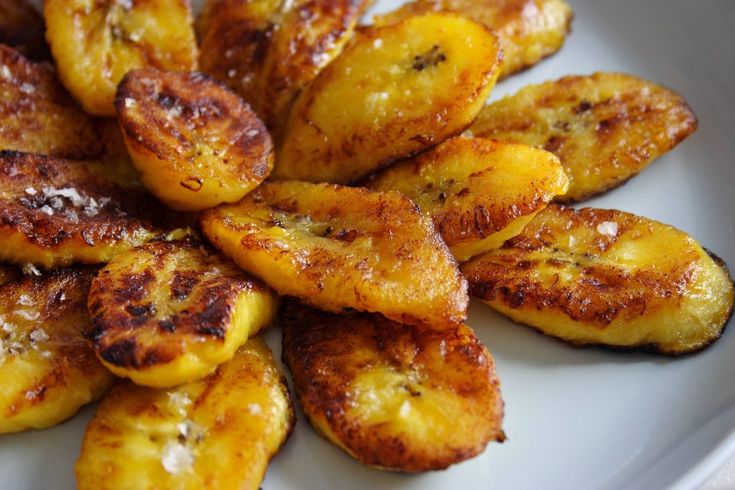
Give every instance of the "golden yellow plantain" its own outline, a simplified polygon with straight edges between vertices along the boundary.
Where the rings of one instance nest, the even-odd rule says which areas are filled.
[[[559,157],[570,179],[569,192],[557,200],[564,202],[580,201],[620,185],[640,172],[656,158],[670,150],[697,129],[698,123],[695,115],[681,96],[668,89],[626,74],[614,73],[596,73],[589,76],[568,76],[555,81],[526,87],[514,95],[502,99],[487,106],[470,129],[474,136],[524,143],[551,151]]]
[[[258,490],[269,462],[276,454],[291,432],[294,422],[294,415],[285,381],[268,348],[260,339],[254,338],[239,350],[231,361],[219,367],[216,372],[203,380],[164,390],[137,386],[127,381],[120,381],[101,402],[94,418],[87,427],[76,469],[78,489],[86,490],[218,489]]]
[[[120,123],[129,152],[145,186],[163,202],[173,209],[184,211],[195,211],[213,207],[224,202],[236,202],[258,185],[268,176],[273,166],[273,148],[271,138],[262,122],[237,95],[201,73],[177,73],[147,69],[130,71],[120,83],[115,101]]]
[[[464,322],[468,300],[465,283],[454,260],[427,217],[423,216],[409,199],[395,192],[382,192],[333,185],[296,182],[265,183],[237,204],[219,207],[202,213],[201,227],[208,239],[241,267],[259,277],[282,295],[296,296],[317,307],[336,312],[349,308],[364,311],[379,312],[390,318],[404,322],[425,322],[437,328],[444,328]]]
[[[6,46],[0,45],[0,149],[30,152],[70,158],[87,158],[97,156],[102,150],[93,120],[82,111],[71,97],[58,82],[53,68],[48,63],[37,63],[30,61],[17,51]]]
[[[260,282],[252,279],[230,262],[223,259],[206,246],[192,241],[152,242],[115,256],[99,273],[92,284],[88,302],[92,325],[84,332],[103,364],[118,376],[131,378],[136,384],[164,388],[200,379],[210,374],[221,364],[230,360],[239,347],[271,322],[277,308],[277,297]]]
[[[502,64],[502,54],[497,40],[486,27],[474,21],[452,14],[430,14],[412,18],[395,25],[363,30],[338,58],[320,73],[309,87],[301,93],[292,110],[273,174],[274,178],[339,183],[352,182],[396,160],[411,156],[463,131],[475,118],[485,104]]]
[[[37,11],[27,0],[0,0],[0,43],[14,48],[29,58],[38,61],[44,61],[52,58],[44,37],[45,29],[44,21]]]
[[[46,35],[59,70],[61,81],[88,112],[95,115],[110,116],[115,114],[113,102],[118,83],[129,70],[148,67],[176,71],[191,71],[197,68],[197,47],[192,25],[191,7],[188,0],[44,0],[44,11],[47,28]]]
[[[724,263],[704,250],[692,237],[670,226],[620,211],[587,208],[577,211],[552,204],[539,213],[520,235],[507,242],[504,247],[463,264],[462,269],[470,284],[471,294],[517,322],[526,324],[546,334],[576,345],[601,345],[618,349],[645,349],[668,355],[679,355],[701,350],[718,339],[733,310],[733,284]]]
[[[440,332],[421,326],[402,325],[375,314],[358,314],[334,315],[290,302],[283,314],[283,357],[292,374],[297,395],[305,414],[316,430],[362,463],[379,468],[412,472],[442,469],[481,453],[489,441],[504,441],[502,428],[503,404],[492,358],[470,328],[463,326]]]
[[[29,276],[0,285],[0,399],[0,433],[14,432],[33,428],[38,429],[53,426],[72,416],[83,405],[98,399],[113,381],[113,376],[98,361],[82,336],[82,331],[90,324],[85,302],[89,286],[96,270],[78,268],[56,270],[42,276]]]
[[[508,239],[518,234],[528,222],[556,196],[563,195],[568,186],[568,180],[558,159],[551,153],[524,145],[480,139],[453,138],[414,158],[385,169],[372,177],[367,183],[368,187],[380,190],[395,190],[412,199],[433,221],[436,228],[458,261],[462,262],[482,253],[498,248]]]
[[[560,49],[570,31],[574,13],[565,0],[417,0],[405,4],[396,10],[383,15],[376,16],[375,21],[376,25],[387,25],[396,23],[412,16],[433,12],[453,12],[467,16],[490,27],[497,36],[503,48],[504,64],[499,77],[504,78],[515,73],[531,67]]]
[[[199,36],[202,40],[200,62],[202,70],[227,84],[247,101],[277,136],[281,133],[295,99],[320,71],[336,57],[353,34],[359,18],[373,0],[207,0],[197,23]]]
[[[94,162],[87,163],[14,152],[1,151],[0,156],[0,260],[20,264],[28,263],[47,268],[68,265],[76,262],[89,263],[104,263],[116,254],[162,235],[163,227],[158,224],[167,218],[167,213],[152,197],[138,190],[121,186],[103,177],[102,166]]]

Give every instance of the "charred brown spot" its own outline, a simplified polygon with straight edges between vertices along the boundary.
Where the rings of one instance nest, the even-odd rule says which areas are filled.
[[[416,71],[420,72],[430,67],[436,66],[446,60],[446,54],[442,52],[439,45],[434,45],[430,50],[423,54],[417,55],[414,58],[412,64],[412,68]]]

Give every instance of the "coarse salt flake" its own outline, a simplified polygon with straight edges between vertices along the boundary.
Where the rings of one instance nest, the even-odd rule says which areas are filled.
[[[41,328],[37,328],[30,333],[30,338],[32,342],[41,342],[49,340],[49,337],[45,330]]]
[[[383,40],[379,38],[377,39],[375,39],[373,43],[373,47],[377,49],[382,47],[383,45]]]
[[[32,84],[25,82],[23,83],[22,83],[20,87],[20,91],[26,94],[30,94],[34,92],[35,88]]]
[[[262,408],[260,404],[254,403],[250,403],[247,407],[249,412],[253,415],[258,415],[262,413]]]
[[[32,187],[29,187],[25,189],[25,193],[32,196],[37,194],[37,190],[36,189]]]
[[[617,236],[618,230],[618,224],[615,222],[606,221],[599,224],[596,229],[601,234],[607,236],[613,237]]]
[[[194,457],[190,449],[186,446],[177,442],[169,442],[164,446],[161,461],[164,468],[167,472],[175,475],[183,472],[190,471],[193,465]]]
[[[26,275],[30,275],[39,276],[41,275],[41,271],[34,265],[30,263],[27,263],[22,266],[22,272]]]
[[[132,98],[125,98],[124,101],[125,107],[128,108],[133,108],[137,106],[137,102]]]

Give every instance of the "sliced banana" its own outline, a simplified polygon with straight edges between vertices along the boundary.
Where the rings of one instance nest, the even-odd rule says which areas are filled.
[[[53,426],[72,416],[81,406],[98,399],[113,381],[113,376],[98,362],[81,333],[90,324],[85,302],[89,285],[96,271],[91,269],[60,269],[41,276],[29,276],[0,285],[0,400],[0,433],[5,433]]]
[[[173,209],[184,211],[195,211],[210,208],[222,203],[236,202],[262,182],[271,172],[274,158],[272,141],[264,125],[243,101],[237,95],[201,73],[177,73],[147,69],[130,71],[120,83],[116,98],[116,107],[126,144],[144,185],[163,202]]]
[[[333,63],[327,66],[298,98],[291,113],[273,174],[275,178],[323,182],[346,183],[354,181],[396,160],[411,156],[463,131],[476,117],[484,105],[498,75],[503,60],[498,41],[486,27],[469,19],[451,14],[429,14],[408,19],[396,25],[362,30],[356,38]]]
[[[294,423],[294,416],[286,384],[266,345],[256,337],[242,347],[231,361],[219,367],[216,372],[203,380],[167,390],[160,390],[137,386],[127,381],[120,381],[102,401],[84,436],[81,453],[76,465],[78,489],[110,490],[197,489],[201,488],[258,490],[269,462],[274,457],[289,435]]]
[[[131,378],[137,384],[161,388],[170,387],[200,379],[210,374],[221,364],[230,360],[240,346],[270,323],[277,308],[277,298],[265,285],[249,277],[233,264],[223,259],[208,247],[192,241],[154,242],[117,255],[100,272],[92,284],[88,304],[92,321],[85,333],[102,363],[118,376]]]
[[[394,165],[372,177],[368,182],[368,187],[380,190],[395,190],[412,199],[433,221],[436,228],[458,261],[462,262],[482,253],[499,248],[506,240],[518,234],[528,222],[556,196],[563,195],[568,186],[568,180],[558,159],[551,153],[524,145],[480,139],[453,138],[414,158]]]
[[[502,428],[503,406],[492,357],[467,326],[440,332],[423,327],[402,325],[373,314],[334,315],[291,303],[283,313],[283,358],[291,371],[297,395],[305,414],[316,430],[362,463],[379,468],[412,472],[442,469],[479,454],[490,441],[504,441]]]
[[[37,63],[30,61],[17,51],[6,46],[0,45],[0,150],[15,150],[71,158],[87,158],[96,156],[101,153],[102,148],[93,120],[80,109],[72,98],[57,81],[56,73],[48,63]]]
[[[621,185],[647,167],[653,160],[669,151],[697,129],[698,123],[695,115],[681,96],[668,89],[626,74],[616,73],[596,73],[589,76],[568,76],[555,81],[526,87],[517,93],[487,106],[469,130],[476,136],[524,143],[551,151],[559,157],[570,179],[569,192],[557,200],[564,202],[579,201]]]
[[[202,40],[200,63],[203,71],[224,82],[248,102],[276,135],[280,134],[295,99],[323,68],[333,60],[352,36],[360,16],[372,2],[368,0],[255,0],[244,2],[237,0],[207,0],[197,23],[199,36]]]
[[[701,350],[719,338],[733,310],[734,293],[732,280],[724,263],[704,250],[692,237],[670,226],[620,211],[587,208],[577,211],[552,204],[539,213],[520,235],[507,242],[503,248],[481,256],[463,265],[462,269],[470,284],[471,294],[517,322],[526,324],[546,334],[576,345],[601,345],[621,349],[643,349],[670,355],[679,355]]]
[[[102,176],[103,166],[92,162],[86,163],[29,154],[2,151],[0,155],[0,260],[22,265],[29,264],[45,268],[68,265],[76,262],[87,263],[104,263],[116,254],[162,235],[163,228],[155,224],[167,220],[168,215],[152,197],[138,190],[121,186]]]
[[[16,49],[31,59],[39,61],[50,59],[51,55],[44,36],[45,26],[42,18],[33,6],[26,0],[0,0],[0,43]]]
[[[412,16],[441,11],[458,13],[469,17],[490,27],[497,35],[503,48],[504,62],[500,77],[501,79],[530,67],[559,50],[571,30],[571,25],[574,14],[570,6],[563,0],[417,0],[405,4],[396,10],[383,15],[376,16],[375,21],[376,25],[387,25],[396,23]]]
[[[197,47],[192,25],[191,7],[188,0],[161,0],[151,1],[129,0],[44,0],[44,11],[47,27],[46,35],[58,67],[61,81],[88,112],[95,115],[110,116],[115,114],[113,102],[117,85],[126,73],[132,69],[148,67],[176,71],[190,71],[197,68]]]
[[[282,295],[296,296],[322,309],[337,312],[350,308],[363,311],[379,312],[398,321],[427,323],[437,328],[444,328],[461,323],[466,317],[467,298],[466,286],[448,249],[434,229],[429,219],[421,214],[412,202],[400,194],[326,184],[313,184],[298,182],[265,183],[237,204],[219,207],[202,213],[202,231],[213,244],[243,268],[259,277]]]

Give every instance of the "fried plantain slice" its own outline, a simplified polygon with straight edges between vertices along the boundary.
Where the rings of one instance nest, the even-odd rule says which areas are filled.
[[[115,114],[113,102],[118,83],[129,70],[147,67],[176,71],[191,71],[197,68],[197,47],[192,25],[191,7],[188,0],[160,0],[152,1],[130,0],[44,0],[44,10],[47,26],[46,35],[58,67],[61,81],[88,112],[95,115],[110,116]]]
[[[433,12],[453,12],[467,16],[490,27],[497,36],[503,49],[504,63],[499,78],[503,78],[533,66],[543,59],[556,53],[561,47],[570,31],[574,14],[570,6],[563,0],[418,0],[404,4],[396,10],[383,15],[376,16],[375,21],[376,25],[390,25],[401,21],[412,16]]]
[[[0,285],[0,399],[0,433],[5,433],[53,426],[72,416],[81,406],[98,399],[113,381],[113,376],[98,361],[82,336],[82,330],[90,324],[85,302],[89,285],[97,270],[78,268],[56,270],[42,276],[29,276]]]
[[[43,18],[27,0],[0,0],[0,43],[14,48],[29,58],[38,61],[44,61],[52,58],[44,37],[45,29]]]
[[[458,261],[462,262],[482,253],[499,248],[506,240],[518,234],[528,222],[556,196],[564,194],[568,186],[568,180],[558,159],[551,153],[524,145],[480,139],[453,138],[410,160],[396,164],[372,177],[368,182],[368,187],[380,190],[395,190],[412,199],[433,221],[436,228]]]
[[[266,123],[276,136],[280,134],[296,97],[326,65],[336,58],[352,35],[359,18],[373,0],[249,0],[207,0],[198,22],[198,33],[202,40],[200,62],[203,71],[224,82],[243,97]]]
[[[101,271],[92,283],[88,303],[92,324],[85,332],[101,362],[118,376],[131,378],[137,384],[162,388],[170,387],[200,379],[210,374],[221,364],[231,359],[239,347],[271,322],[277,308],[277,298],[265,285],[249,277],[233,264],[203,245],[192,241],[153,242],[117,255]]]
[[[552,204],[539,213],[520,235],[507,242],[504,247],[463,264],[462,269],[470,284],[471,294],[517,322],[526,324],[546,334],[576,345],[599,345],[622,349],[648,350],[668,355],[680,355],[704,349],[720,336],[733,310],[733,283],[723,262],[709,254],[690,236],[670,226],[620,211],[587,208],[577,211]]]
[[[224,202],[236,202],[258,185],[268,176],[273,166],[273,145],[265,126],[237,95],[201,73],[177,73],[146,69],[128,72],[119,85],[115,103],[125,141],[136,167],[141,173],[142,182],[150,191],[171,208],[182,211],[195,211],[213,207]]]
[[[375,314],[353,314],[339,315],[322,312],[290,302],[282,314],[283,338],[283,359],[291,371],[297,396],[305,414],[316,430],[360,462],[377,468],[413,472],[442,469],[475,456],[483,451],[488,442],[505,440],[502,429],[503,405],[492,357],[470,329],[464,325],[440,332],[420,326],[402,325]]]
[[[48,63],[37,63],[30,61],[17,51],[6,46],[0,45],[0,149],[30,152],[70,158],[87,158],[97,156],[102,150],[93,121],[79,108],[71,97],[58,82],[53,68]]]
[[[395,192],[381,192],[335,185],[294,182],[265,183],[237,204],[219,207],[202,213],[201,227],[208,239],[241,267],[259,277],[282,295],[296,296],[317,307],[336,312],[351,308],[362,311],[379,312],[390,318],[404,322],[425,322],[437,328],[444,328],[464,322],[468,300],[465,283],[454,260],[427,217],[423,216],[409,199]]]
[[[101,402],[94,418],[87,428],[75,470],[79,490],[148,489],[166,488],[187,489],[237,489],[258,490],[270,460],[274,457],[291,432],[294,422],[294,415],[285,381],[268,348],[261,339],[253,338],[239,350],[231,361],[219,367],[215,373],[202,380],[166,390],[137,386],[128,381],[120,381]]]
[[[644,169],[656,158],[669,151],[697,129],[698,123],[695,115],[681,96],[668,89],[626,74],[616,73],[596,73],[589,76],[569,76],[553,81],[527,87],[515,94],[487,106],[470,129],[475,136],[519,142],[546,149],[559,157],[571,181],[568,193],[557,200],[563,202],[580,201],[623,184]]]
[[[28,263],[47,268],[68,265],[75,262],[90,263],[104,263],[118,253],[163,235],[163,228],[156,223],[168,215],[151,196],[138,190],[121,186],[103,177],[102,165],[14,152],[1,151],[0,156],[0,260],[18,264]]]
[[[290,115],[282,148],[277,153],[274,178],[339,183],[352,182],[396,160],[411,156],[463,131],[475,118],[482,108],[495,82],[502,63],[502,55],[498,41],[485,26],[454,14],[430,14],[412,18],[395,25],[363,30],[338,58],[320,73],[314,81],[298,98]]]

